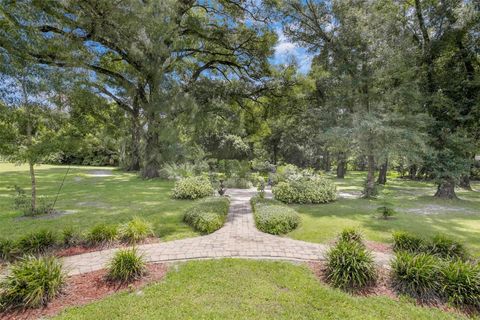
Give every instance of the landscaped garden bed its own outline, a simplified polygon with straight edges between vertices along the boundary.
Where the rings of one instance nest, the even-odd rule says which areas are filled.
[[[40,308],[32,309],[11,310],[5,313],[0,313],[0,319],[10,320],[19,319],[27,320],[50,316],[57,314],[67,307],[76,307],[97,301],[115,293],[126,292],[133,295],[142,294],[141,289],[146,285],[163,279],[168,269],[165,264],[150,264],[146,266],[146,272],[145,276],[137,280],[127,283],[113,283],[107,280],[107,270],[101,270],[79,275],[71,276],[66,279],[66,284],[62,290],[61,294],[47,305]]]

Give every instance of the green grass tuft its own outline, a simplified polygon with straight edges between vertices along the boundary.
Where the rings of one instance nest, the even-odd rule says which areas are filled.
[[[4,279],[0,281],[1,302],[5,309],[14,308],[32,308],[41,306],[46,304],[59,294],[65,283],[66,277],[62,269],[62,265],[59,260],[53,257],[38,257],[28,256],[18,261],[12,265],[10,271]]]
[[[136,248],[132,248],[130,249],[122,249],[117,251],[109,264],[107,278],[112,281],[123,282],[129,282],[137,279],[144,275],[146,271],[146,264],[144,258],[138,252]]]

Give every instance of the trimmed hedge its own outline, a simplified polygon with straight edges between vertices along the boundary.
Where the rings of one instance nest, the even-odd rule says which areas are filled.
[[[301,220],[297,212],[293,209],[284,205],[277,201],[270,199],[266,199],[256,196],[251,199],[251,203],[257,228],[262,231],[267,233],[276,235],[281,234],[285,234],[297,228]]]
[[[294,180],[288,180],[283,182],[279,182],[276,186],[273,187],[272,191],[276,199],[282,202],[287,203],[311,204],[327,203],[336,200],[336,187],[333,182],[325,178],[318,176],[311,176],[309,177],[304,177]]]
[[[231,177],[224,182],[224,186],[227,188],[231,188],[248,189],[252,187],[253,185],[247,178],[233,177]]]
[[[226,197],[208,197],[197,202],[185,212],[183,220],[197,231],[206,234],[211,233],[221,228],[224,224],[228,215],[229,203],[229,199]]]
[[[189,199],[193,200],[210,196],[214,194],[214,189],[210,181],[207,177],[201,176],[196,176],[194,177],[189,177],[179,180],[176,182],[173,190],[172,197],[176,199]]]

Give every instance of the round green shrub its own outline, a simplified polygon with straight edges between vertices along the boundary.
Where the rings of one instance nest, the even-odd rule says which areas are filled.
[[[325,178],[318,176],[312,176],[310,177],[304,177],[294,180],[288,180],[283,182],[279,182],[272,190],[273,193],[276,199],[285,203],[314,204],[330,202],[336,200],[336,188],[333,182]]]
[[[62,269],[62,265],[59,260],[53,257],[41,257],[27,256],[12,265],[10,271],[0,284],[1,298],[2,304],[7,308],[18,308],[16,307],[29,308],[38,307],[46,304],[59,294],[65,282],[66,277]]]
[[[91,229],[87,234],[87,240],[90,245],[97,245],[110,243],[116,240],[118,233],[118,229],[116,225],[98,224]]]
[[[451,303],[458,306],[469,306],[477,308],[480,308],[480,266],[469,262],[465,262],[460,260],[452,261],[445,263],[441,269],[441,283],[442,293],[447,300]]]
[[[431,239],[426,246],[426,250],[431,253],[441,258],[448,259],[456,258],[463,259],[468,258],[468,253],[464,245],[458,241],[450,238],[443,235],[438,234]]]
[[[152,224],[145,220],[139,217],[135,217],[126,223],[121,225],[119,229],[119,233],[122,240],[128,243],[132,244],[137,243],[144,240],[148,237],[153,235],[153,229]]]
[[[402,293],[407,294],[415,298],[426,300],[434,299],[439,297],[440,286],[439,273],[442,262],[435,257],[435,256],[424,253],[414,254],[404,251],[397,253],[391,265],[392,269],[392,278],[395,288]]]
[[[203,212],[202,214],[198,215],[198,216],[193,225],[194,225],[195,230],[196,230],[202,233],[207,233],[205,234],[211,233],[219,229],[223,226],[224,222],[224,219],[216,213],[212,212]]]
[[[267,233],[276,235],[285,234],[297,228],[300,223],[300,217],[296,211],[274,200],[268,199],[263,199],[259,197],[254,197],[251,201],[254,213],[255,222],[258,229]]]
[[[410,253],[420,252],[424,251],[425,247],[425,240],[422,238],[404,231],[397,231],[393,233],[393,238],[394,242],[393,249],[396,252],[403,251],[412,252]]]
[[[112,259],[109,264],[107,278],[112,281],[124,282],[128,282],[139,278],[146,273],[146,264],[143,256],[139,254],[136,248],[132,248],[130,249],[122,249],[117,251]]]
[[[56,235],[52,231],[46,230],[42,230],[30,233],[19,239],[17,246],[20,253],[25,254],[38,254],[43,253],[47,251],[53,247],[56,243]]]
[[[376,271],[373,256],[366,250],[365,246],[358,242],[354,241],[340,241],[327,252],[327,263],[326,272],[327,280],[334,286],[348,291],[352,290],[356,290],[370,286],[374,284],[376,280]]]
[[[184,221],[198,231],[202,233],[211,233],[221,228],[225,221],[228,214],[229,204],[228,198],[224,197],[211,197],[200,200],[184,212]]]
[[[199,176],[194,177],[189,177],[179,180],[176,182],[173,190],[172,197],[176,199],[192,199],[192,200],[206,197],[211,196],[214,192],[213,186],[210,181],[207,177]]]

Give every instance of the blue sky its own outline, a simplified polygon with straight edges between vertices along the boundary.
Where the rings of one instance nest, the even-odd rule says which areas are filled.
[[[278,65],[285,64],[295,61],[301,73],[306,74],[310,69],[313,56],[312,54],[308,52],[306,48],[301,47],[287,39],[282,30],[281,27],[277,27],[275,30],[278,36],[278,42],[275,47],[275,52],[271,62]]]

